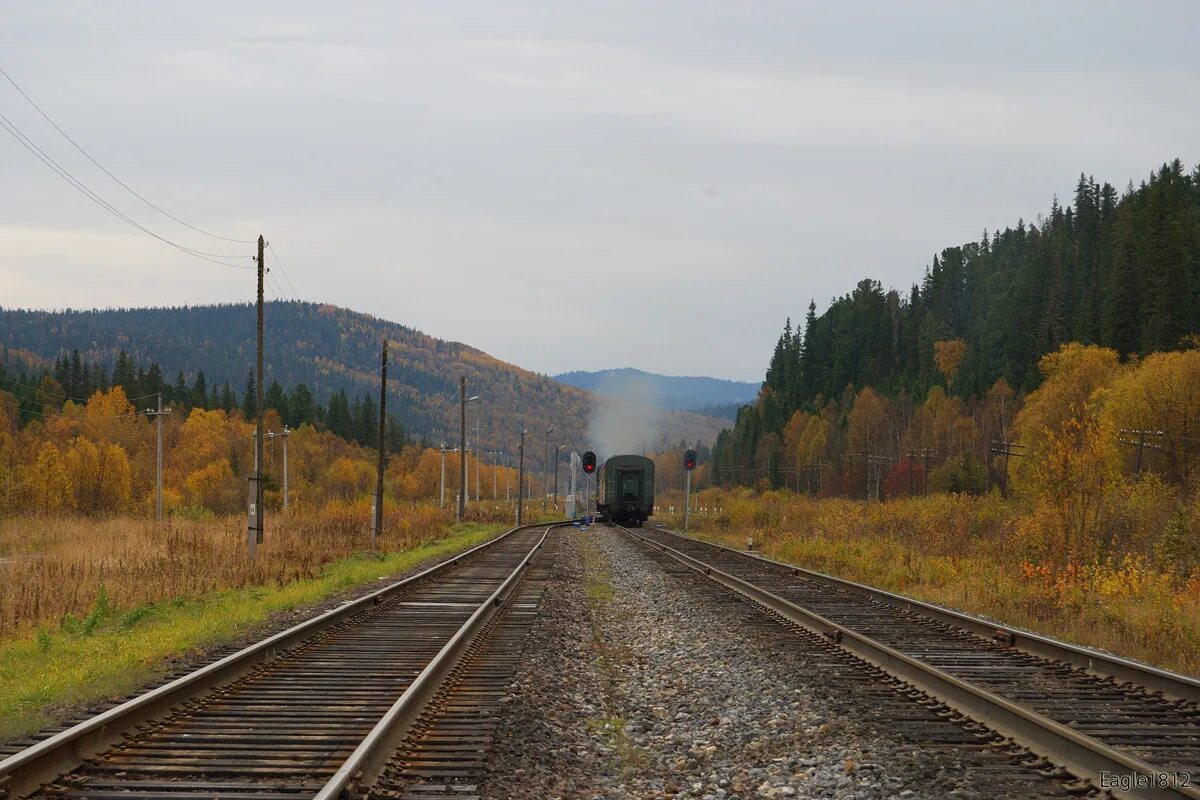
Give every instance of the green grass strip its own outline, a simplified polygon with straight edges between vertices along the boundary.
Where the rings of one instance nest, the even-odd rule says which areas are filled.
[[[410,550],[376,556],[361,554],[326,566],[321,577],[277,586],[260,586],[214,592],[195,600],[178,599],[127,609],[110,609],[102,599],[85,620],[67,620],[62,628],[44,629],[14,639],[0,640],[0,740],[25,735],[50,723],[55,710],[124,695],[166,672],[165,658],[186,655],[234,640],[276,613],[316,603],[336,593],[408,570],[424,561],[463,551],[495,536],[504,527],[471,523],[454,526],[447,537]]]

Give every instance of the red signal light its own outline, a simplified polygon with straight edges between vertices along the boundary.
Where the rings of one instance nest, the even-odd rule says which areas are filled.
[[[684,466],[687,471],[691,471],[695,469],[697,461],[697,455],[695,450],[690,449],[685,452],[684,459]]]
[[[586,474],[590,474],[594,472],[596,468],[596,456],[594,452],[590,451],[586,451],[582,457],[582,463],[583,469]]]

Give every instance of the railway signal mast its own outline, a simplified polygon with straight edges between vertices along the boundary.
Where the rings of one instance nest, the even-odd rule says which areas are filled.
[[[697,460],[697,455],[695,449],[687,449],[684,455],[685,483],[684,529],[685,534],[689,528],[690,506],[690,497],[691,475],[696,466]]]
[[[585,476],[585,496],[584,511],[582,527],[586,527],[590,519],[591,504],[590,493],[590,478],[596,469],[596,454],[589,450],[584,453],[582,457],[582,465]]]

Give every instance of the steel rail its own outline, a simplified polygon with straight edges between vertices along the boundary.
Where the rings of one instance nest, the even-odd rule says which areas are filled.
[[[1163,770],[1078,732],[1071,728],[874,640],[696,558],[629,529],[613,526],[632,538],[668,556],[693,571],[809,630],[827,637],[859,657],[937,698],[951,707],[1025,746],[1031,751],[1065,767],[1075,775],[1099,784],[1101,775],[1142,776],[1148,787],[1115,794],[1119,797],[1158,799],[1200,798],[1200,787],[1157,787],[1156,783]]]
[[[395,748],[405,737],[449,674],[454,670],[461,656],[471,645],[479,632],[495,615],[516,588],[544,543],[550,530],[567,523],[549,524],[539,540],[504,581],[472,614],[407,688],[347,759],[316,794],[313,800],[337,800],[353,784],[360,790],[375,782]]]
[[[1129,660],[1115,655],[1054,639],[869,586],[771,559],[759,554],[739,550],[662,528],[655,528],[660,532],[688,542],[700,544],[761,563],[775,569],[833,587],[857,593],[881,603],[898,607],[986,638],[1004,640],[1006,645],[1042,657],[1061,661],[1095,674],[1126,682],[1171,697],[1200,703],[1200,679]]]
[[[542,523],[518,527],[404,579],[297,624],[83,721],[0,761],[0,796],[21,797],[122,741],[124,733],[169,711],[183,701],[243,677],[260,664],[362,611],[372,608],[391,596],[461,564],[464,560],[507,539],[518,531],[541,527]]]

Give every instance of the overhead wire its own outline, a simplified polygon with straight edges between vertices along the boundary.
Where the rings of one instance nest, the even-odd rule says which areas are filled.
[[[282,301],[286,299],[287,294],[283,289],[278,280],[269,269],[265,271],[266,284],[273,287],[272,291],[275,296],[275,299]]]
[[[62,408],[58,408],[52,403],[48,403],[35,398],[16,396],[18,411],[36,415],[44,418],[55,415],[68,416]],[[98,417],[83,417],[77,418],[83,421],[89,420],[103,420],[127,418],[144,414],[148,412],[136,410],[134,412],[118,415],[110,415]],[[40,407],[41,411],[25,407],[29,405],[34,405]],[[131,405],[133,400],[146,398],[145,397],[129,399]],[[78,402],[71,398],[66,398],[72,402]],[[87,403],[84,403],[80,408],[85,408]],[[75,420],[75,417],[68,417]],[[47,413],[46,409],[51,409]]]
[[[90,400],[87,398],[80,398],[60,393],[45,391],[41,387],[21,381],[8,375],[0,375],[0,380],[6,381],[36,391],[40,392],[46,396],[64,400],[69,400],[73,402],[86,404]],[[157,392],[127,399],[131,402],[156,396]]]
[[[13,123],[0,112],[0,124],[9,134],[53,171],[75,188],[99,206],[133,227],[172,247],[196,258],[236,269],[255,269],[251,266],[230,263],[219,259],[226,258],[244,258],[243,256],[212,253],[191,248],[168,239],[143,226],[107,202],[103,198],[80,181],[40,148]]]
[[[170,213],[145,197],[129,186],[99,162],[60,127],[15,81],[1,66],[0,73],[44,119],[93,164],[119,185],[144,203],[168,218],[192,230],[213,238],[229,242],[243,244],[254,244],[256,240],[245,240],[222,236],[208,231],[189,223]]]
[[[297,301],[301,300],[292,283],[272,243],[268,240],[267,247],[271,251],[272,255],[284,278],[296,299]]]

